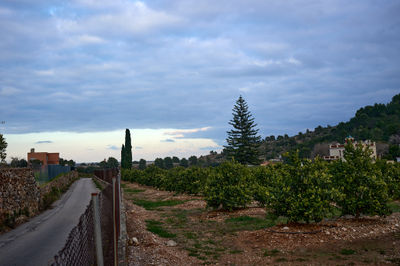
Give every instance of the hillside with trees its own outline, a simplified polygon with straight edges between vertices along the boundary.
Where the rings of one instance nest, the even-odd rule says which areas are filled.
[[[315,157],[317,154],[322,155],[328,155],[328,143],[336,142],[343,143],[344,139],[350,135],[359,140],[364,140],[369,139],[378,143],[378,154],[382,154],[384,158],[393,159],[400,156],[400,94],[396,94],[388,104],[381,104],[375,103],[374,105],[361,108],[356,112],[355,116],[347,122],[342,122],[335,126],[329,126],[325,127],[319,126],[312,131],[308,130],[305,133],[301,132],[294,136],[289,137],[288,135],[280,136],[270,136],[266,137],[261,146],[260,151],[265,159],[269,159],[276,158],[283,153],[292,150],[298,149],[301,157]]]

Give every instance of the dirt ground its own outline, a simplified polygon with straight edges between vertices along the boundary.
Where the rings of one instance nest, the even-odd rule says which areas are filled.
[[[266,216],[266,210],[255,205],[249,208],[230,212],[207,210],[205,201],[198,197],[157,190],[153,188],[129,183],[124,183],[124,197],[127,213],[127,229],[130,240],[127,253],[129,265],[201,265],[205,264],[218,265],[400,265],[400,211],[386,217],[365,217],[358,219],[350,217],[328,220],[315,224],[287,224],[279,220],[272,227]],[[171,206],[157,206],[167,202]]]

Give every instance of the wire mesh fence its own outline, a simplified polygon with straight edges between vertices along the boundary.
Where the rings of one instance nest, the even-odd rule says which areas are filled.
[[[97,265],[96,258],[95,238],[94,234],[95,232],[93,205],[93,198],[85,211],[80,218],[78,225],[72,229],[65,245],[63,249],[58,252],[54,258],[54,262],[50,265]],[[117,248],[117,244],[114,237],[119,237],[120,224],[120,210],[119,206],[120,194],[119,175],[113,183],[107,185],[98,195],[98,201],[100,221],[103,256],[104,265],[114,265],[114,261],[117,259],[115,255]],[[108,178],[110,173],[105,172],[104,178]],[[108,171],[112,173],[119,173],[115,172]]]
[[[95,265],[96,263],[94,249],[94,235],[93,212],[93,201],[91,201],[86,210],[84,214],[80,217],[78,225],[72,229],[67,240],[65,245],[63,249],[59,251],[57,255],[54,258],[54,262],[50,265],[83,265],[81,266],[90,265]]]
[[[54,178],[58,175],[63,173],[67,173],[71,171],[71,167],[70,166],[52,165],[46,165],[44,166],[32,166],[32,169],[34,173],[36,181],[40,184],[46,183]]]

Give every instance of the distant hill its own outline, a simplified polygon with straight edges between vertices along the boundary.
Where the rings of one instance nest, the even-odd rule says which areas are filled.
[[[319,126],[312,131],[307,130],[305,133],[300,132],[296,135],[291,137],[287,135],[277,137],[273,136],[266,137],[261,146],[261,153],[265,159],[277,158],[281,154],[287,151],[298,149],[302,157],[313,157],[317,154],[324,155],[328,155],[328,147],[327,143],[338,142],[342,143],[347,136],[351,135],[357,140],[363,140],[370,139],[380,144],[378,153],[385,155],[388,159],[392,159],[393,157],[400,156],[399,146],[400,142],[400,93],[393,97],[391,102],[387,104],[378,104],[376,103],[372,106],[367,106],[359,109],[356,113],[354,117],[347,122],[342,122],[335,126],[329,126],[325,127]]]

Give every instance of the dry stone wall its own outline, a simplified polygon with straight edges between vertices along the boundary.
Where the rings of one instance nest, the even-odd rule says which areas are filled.
[[[40,194],[43,199],[43,196],[51,192],[52,189],[55,188],[62,190],[78,178],[78,172],[75,171],[71,171],[52,180],[51,182],[47,183],[40,187]]]
[[[0,224],[6,219],[7,215],[14,215],[21,212],[28,213],[31,215],[37,213],[38,211],[40,196],[39,188],[35,180],[32,170],[27,168],[7,168],[3,169],[0,169]]]
[[[76,171],[72,171],[66,174],[60,176],[48,183],[42,186],[40,186],[36,183],[33,171],[28,168],[4,168],[0,170],[0,225],[3,224],[7,217],[24,215],[25,216],[33,216],[39,212],[43,198],[51,192],[55,188],[60,191],[64,190],[73,182],[78,178],[78,174]]]

